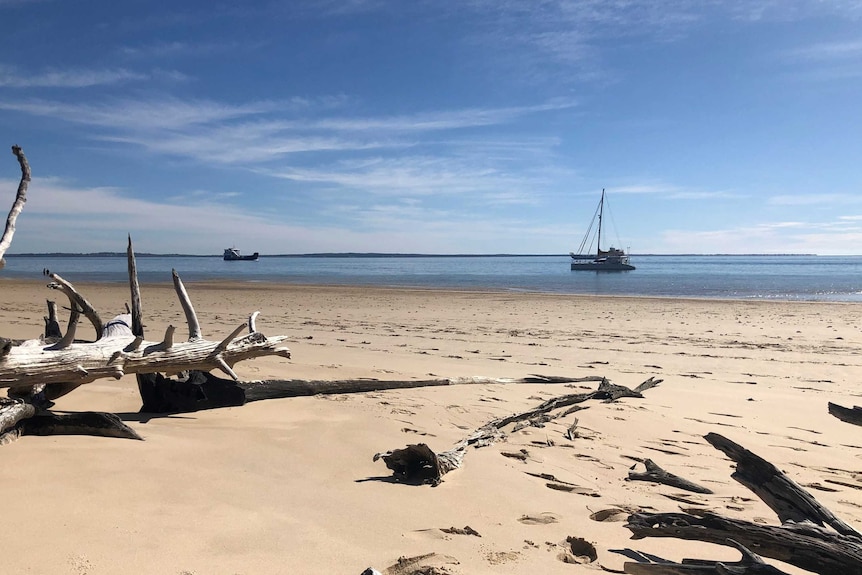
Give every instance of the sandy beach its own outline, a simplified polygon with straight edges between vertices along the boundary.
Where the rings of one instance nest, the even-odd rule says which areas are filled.
[[[367,566],[384,571],[400,558],[430,554],[443,573],[470,575],[498,573],[588,573],[600,566],[617,570],[640,554],[677,561],[685,557],[736,560],[740,554],[731,548],[667,539],[631,540],[624,521],[629,510],[674,511],[693,506],[731,517],[778,525],[774,512],[730,476],[733,463],[702,439],[709,432],[718,432],[774,463],[847,523],[862,528],[862,430],[828,415],[827,401],[849,406],[859,403],[862,306],[857,304],[628,298],[255,284],[192,283],[187,286],[206,338],[219,341],[259,309],[258,329],[268,335],[289,335],[292,359],[264,358],[236,364],[241,379],[420,379],[474,376],[520,378],[532,374],[579,377],[600,376],[632,388],[652,376],[664,380],[640,399],[584,403],[588,408],[539,426],[508,433],[506,441],[468,451],[462,468],[449,473],[438,487],[399,484],[374,454],[420,442],[442,452],[491,419],[528,409],[551,397],[596,388],[596,384],[475,384],[261,401],[237,407],[166,416],[139,415],[140,402],[134,377],[93,382],[56,401],[58,411],[102,410],[119,414],[145,441],[79,436],[25,437],[0,448],[5,534],[0,573],[94,575],[121,573],[213,575],[303,573],[359,575]],[[41,283],[0,279],[0,336],[31,339],[41,335],[46,297],[67,304]],[[147,338],[157,340],[171,323],[186,337],[184,315],[170,284],[142,285]],[[643,458],[714,491],[712,495],[693,494],[665,485],[626,480],[629,470]],[[124,284],[75,285],[106,319],[122,311],[129,292]],[[566,563],[569,538],[584,538],[595,546],[598,559],[587,565]],[[542,473],[574,487],[568,491],[550,488]],[[577,418],[578,438],[563,436]],[[468,526],[479,535],[443,531]],[[87,325],[78,337],[93,337]]]

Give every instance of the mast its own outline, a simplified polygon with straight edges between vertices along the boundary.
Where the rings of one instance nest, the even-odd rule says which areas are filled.
[[[597,257],[601,257],[601,235],[603,212],[603,206],[604,200],[605,190],[603,187],[600,203],[599,209],[598,224],[598,230],[597,253]]]

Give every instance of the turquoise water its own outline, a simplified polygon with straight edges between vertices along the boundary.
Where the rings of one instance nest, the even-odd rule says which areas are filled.
[[[714,298],[832,301],[862,301],[862,256],[632,256],[636,271],[615,273],[575,272],[569,270],[570,257],[559,256],[398,257],[263,257],[255,262],[225,262],[219,257],[169,256],[139,257],[137,261],[140,282],[171,282],[171,269],[176,268],[184,282],[226,279],[253,282],[419,287],[426,288],[487,289],[555,293]],[[0,277],[39,279],[45,267],[73,282],[126,282],[126,262],[124,257],[9,256]]]

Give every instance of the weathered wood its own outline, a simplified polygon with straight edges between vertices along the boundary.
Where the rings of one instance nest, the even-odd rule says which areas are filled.
[[[774,511],[782,523],[789,521],[810,521],[820,525],[827,525],[842,535],[850,535],[862,539],[862,534],[838,518],[820,503],[809,493],[769,462],[730,440],[716,433],[709,433],[704,437],[707,441],[737,463],[736,471],[730,476],[752,491]]]
[[[142,401],[140,413],[185,413],[208,409],[243,405],[246,401],[245,392],[236,381],[216,377],[210,373],[194,370],[179,378],[169,378],[157,373],[138,374],[138,386]]]
[[[269,338],[258,332],[233,340],[223,349],[218,349],[220,343],[201,339],[175,344],[166,349],[161,342],[142,341],[131,334],[131,328],[126,328],[127,335],[116,335],[90,343],[73,343],[62,349],[32,345],[12,347],[0,362],[0,388],[33,385],[40,383],[87,383],[108,377],[119,378],[126,374],[164,372],[175,373],[191,370],[209,371],[252,358],[271,355],[290,358],[290,351],[284,344],[287,339],[284,335]]]
[[[172,268],[172,277],[174,286],[185,314],[189,331],[189,341],[193,341],[201,338],[201,330],[197,316],[187,292],[176,270]]]
[[[29,164],[23,151],[20,146],[12,145],[12,152],[16,157],[19,163],[21,170],[21,176],[15,199],[13,203],[7,218],[4,231],[0,238],[0,269],[6,266],[4,256],[10,246],[16,229],[16,219],[23,209],[26,199],[26,195],[31,176]]]
[[[583,378],[534,375],[522,378],[463,377],[444,379],[418,380],[389,380],[367,379],[333,380],[304,380],[300,379],[278,380],[237,381],[221,378],[210,372],[192,371],[178,378],[165,377],[158,374],[139,374],[139,387],[143,401],[142,412],[153,413],[177,413],[241,405],[246,402],[306,396],[356,393],[425,387],[474,384],[518,384],[544,382],[557,383],[569,383],[575,381],[583,381]],[[578,397],[584,397],[591,394],[579,394]]]
[[[712,494],[713,491],[707,488],[668,472],[659,466],[650,459],[646,459],[642,462],[646,469],[643,473],[634,471],[630,471],[628,475],[628,480],[637,480],[653,482],[667,485],[688,491],[704,494]]]
[[[706,561],[693,559],[683,559],[681,563],[641,563],[627,562],[623,565],[625,572],[634,575],[787,575],[786,573],[766,563],[757,555],[735,541],[729,541],[742,552],[742,559],[737,562]]]
[[[667,537],[727,545],[731,539],[750,549],[757,549],[760,556],[779,560],[813,572],[828,575],[843,573],[862,573],[862,541],[854,537],[846,537],[809,523],[788,523],[782,526],[772,526],[728,518],[706,512],[696,514],[672,513],[651,514],[641,513],[630,515],[625,527],[632,531],[632,540],[647,537]],[[636,573],[626,567],[626,573]]]
[[[63,414],[56,414],[49,412],[43,412],[20,422],[21,436],[34,435],[38,436],[59,435],[85,435],[142,440],[139,434],[123,422],[115,414],[100,412],[83,412]]]
[[[142,302],[136,267],[136,261],[133,248],[131,236],[129,234],[127,249],[127,264],[130,289],[131,307],[130,313],[132,321],[131,330],[133,335],[143,337],[144,335],[142,313]]]
[[[856,425],[862,425],[862,407],[855,406],[851,409],[828,401],[828,411],[829,413],[842,421]]]
[[[70,302],[70,306],[73,312],[83,313],[90,321],[93,326],[96,333],[96,339],[102,338],[104,325],[99,315],[94,308],[75,288],[72,284],[55,273],[50,273],[49,277],[54,281],[48,284],[48,288],[59,290],[67,296]],[[68,331],[72,331],[72,324],[70,319],[70,327]]]
[[[439,484],[446,473],[461,466],[468,446],[481,447],[490,445],[504,438],[503,428],[510,424],[533,419],[557,409],[592,399],[598,399],[611,402],[623,397],[643,397],[640,393],[623,386],[612,384],[605,378],[601,378],[601,383],[595,391],[577,394],[571,394],[546,400],[534,409],[495,419],[480,427],[460,442],[452,449],[437,453],[425,444],[409,445],[405,448],[375,454],[372,460],[382,459],[386,465],[400,480],[413,483],[429,483],[433,485]],[[657,385],[662,380],[654,380],[647,388]]]
[[[0,398],[0,434],[17,426],[21,420],[32,417],[36,414],[37,410],[33,404],[20,399],[16,399]]]
[[[629,516],[626,527],[631,530],[633,539],[648,537],[670,537],[725,545],[734,544],[749,549],[756,549],[761,556],[779,560],[813,572],[828,575],[848,573],[862,573],[862,538],[856,530],[835,516],[806,491],[770,463],[721,435],[710,433],[704,438],[738,464],[732,477],[750,489],[774,511],[782,522],[780,527],[726,518],[709,512],[692,510],[688,513],[637,513]],[[663,564],[654,571],[642,564],[626,563],[625,573],[692,573],[697,571],[683,570],[683,564]],[[712,565],[717,573],[770,573],[761,566],[750,566],[734,571],[711,562],[699,562]]]
[[[48,341],[56,340],[62,338],[62,332],[57,317],[57,304],[52,300],[47,300],[48,315],[43,318],[45,323],[44,336],[45,340]]]

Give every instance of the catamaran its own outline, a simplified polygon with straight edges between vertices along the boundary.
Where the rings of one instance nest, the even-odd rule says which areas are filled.
[[[607,250],[601,249],[603,219],[604,215],[605,191],[603,188],[599,205],[577,252],[569,252],[572,258],[571,270],[576,271],[627,271],[636,269],[629,262],[629,257],[624,250],[612,247]],[[593,253],[585,253],[585,249],[593,249],[590,240],[595,222],[598,221],[596,236],[596,243],[597,251]]]

